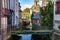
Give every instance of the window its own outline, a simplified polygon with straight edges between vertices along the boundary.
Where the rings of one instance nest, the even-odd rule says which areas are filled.
[[[5,1],[6,0],[2,0],[2,6],[4,9],[5,3],[4,5]]]
[[[56,14],[60,14],[60,1],[57,1],[56,4]]]
[[[39,20],[33,20],[33,24],[35,25],[39,25]]]
[[[9,10],[10,3],[10,2],[11,1],[7,0],[7,7]]]
[[[12,16],[12,25],[14,25],[15,21],[15,15],[13,11]]]
[[[9,5],[10,1],[8,0],[2,0],[3,7],[4,9],[4,7],[9,9]]]
[[[16,4],[16,13],[17,11],[17,2]]]

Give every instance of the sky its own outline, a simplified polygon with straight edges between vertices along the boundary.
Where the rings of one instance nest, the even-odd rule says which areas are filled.
[[[31,8],[34,3],[34,0],[19,0],[21,6],[21,10],[24,10],[26,8]]]

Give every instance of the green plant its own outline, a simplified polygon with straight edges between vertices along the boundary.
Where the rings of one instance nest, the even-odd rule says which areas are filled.
[[[46,26],[50,29],[54,28],[53,27],[53,4],[50,0],[49,3],[45,6],[40,8],[41,18],[41,26]]]
[[[60,30],[60,25],[58,27]]]
[[[19,26],[15,25],[11,27],[13,31],[14,30],[18,30],[19,28]]]

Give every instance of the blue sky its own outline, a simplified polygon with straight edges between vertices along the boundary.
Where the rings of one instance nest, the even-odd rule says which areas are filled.
[[[21,7],[22,10],[26,8],[31,8],[34,2],[34,0],[19,0]]]

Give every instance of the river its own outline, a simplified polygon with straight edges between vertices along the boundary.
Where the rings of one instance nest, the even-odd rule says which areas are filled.
[[[22,40],[31,40],[31,38],[32,34],[21,34],[18,36],[22,36]]]

